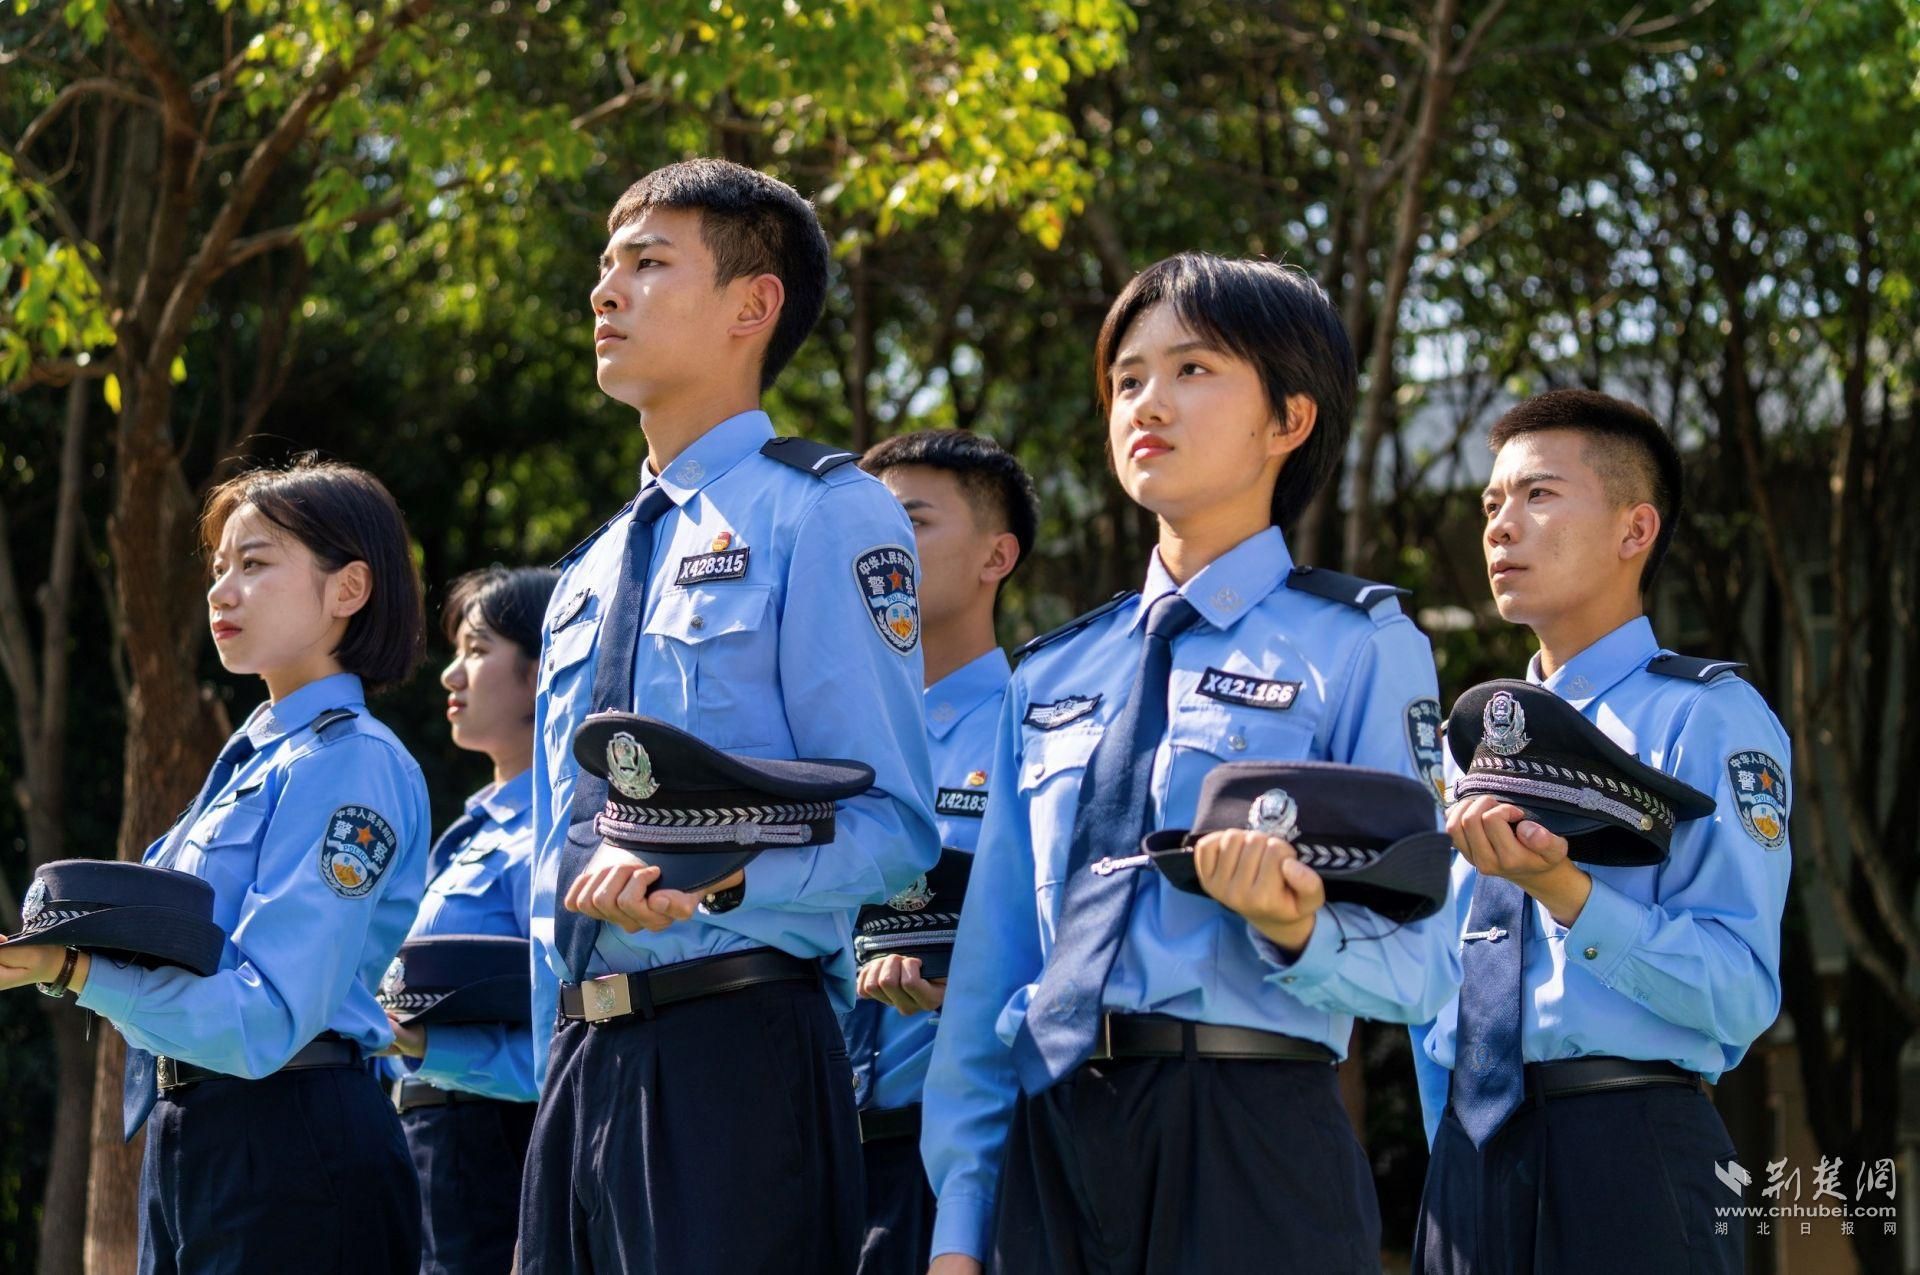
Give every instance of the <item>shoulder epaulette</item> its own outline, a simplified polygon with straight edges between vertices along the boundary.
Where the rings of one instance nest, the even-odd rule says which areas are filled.
[[[1077,617],[1065,625],[1031,639],[1014,651],[1013,658],[1017,661],[1046,646],[1079,631],[1138,596],[1133,591],[1123,590],[1095,608]]]
[[[1290,573],[1286,582],[1288,588],[1370,612],[1373,606],[1388,598],[1409,595],[1409,590],[1327,569],[1308,566],[1297,566]]]
[[[763,456],[807,473],[816,478],[823,478],[836,469],[859,458],[856,453],[795,436],[783,436],[770,439],[759,451]]]
[[[1648,672],[1663,676],[1704,683],[1711,681],[1724,674],[1746,667],[1743,662],[1709,659],[1685,656],[1663,651],[1652,659],[1646,667]]]
[[[566,568],[605,533],[614,521],[626,513],[632,506],[634,502],[629,500],[597,529],[565,554],[551,564],[551,568],[557,570]]]
[[[328,731],[356,718],[358,715],[356,711],[348,708],[333,708],[323,712],[310,724],[316,734],[324,737]]]

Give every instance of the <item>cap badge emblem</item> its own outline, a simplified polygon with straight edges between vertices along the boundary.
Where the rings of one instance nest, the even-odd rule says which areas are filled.
[[[618,792],[634,800],[641,801],[648,799],[658,791],[659,785],[654,778],[651,761],[645,749],[632,734],[623,731],[613,735],[607,746],[608,779]]]
[[[1284,789],[1274,788],[1262,793],[1249,808],[1247,822],[1249,829],[1290,841],[1297,837],[1299,814],[1296,800]]]
[[[48,890],[44,880],[36,878],[32,883],[23,901],[22,908],[22,924],[30,928],[46,907],[48,902]]]
[[[1503,690],[1495,694],[1488,702],[1483,712],[1483,728],[1482,745],[1490,752],[1501,757],[1510,757],[1522,751],[1532,742],[1525,729],[1526,721],[1523,708],[1511,693]]]
[[[921,874],[915,881],[888,900],[888,906],[896,911],[915,912],[922,910],[931,902],[933,894],[925,874]]]
[[[390,1000],[396,997],[406,989],[404,959],[397,956],[390,964],[382,977],[379,988],[381,998]]]

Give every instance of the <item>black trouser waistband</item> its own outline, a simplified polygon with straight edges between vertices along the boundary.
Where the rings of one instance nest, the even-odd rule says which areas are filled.
[[[409,1077],[393,1081],[391,1095],[397,1112],[402,1113],[422,1108],[475,1103],[495,1103],[506,1106],[531,1107],[533,1103],[516,1102],[458,1090],[439,1088],[419,1079]]]
[[[1527,1064],[1525,1070],[1528,1097],[1554,1098],[1600,1092],[1658,1086],[1675,1086],[1699,1089],[1702,1083],[1700,1075],[1669,1062],[1631,1060],[1610,1056],[1592,1056],[1579,1058]]]
[[[1234,1060],[1306,1061],[1331,1065],[1338,1060],[1332,1050],[1320,1043],[1251,1028],[1194,1022],[1160,1014],[1104,1014],[1102,1021],[1102,1034],[1089,1061],[1131,1058],[1196,1058]]]
[[[862,1109],[859,1113],[860,1141],[864,1143],[903,1137],[918,1137],[922,1127],[922,1105],[917,1103],[905,1107],[882,1109]]]
[[[314,1040],[297,1052],[274,1073],[335,1067],[357,1067],[363,1059],[359,1045],[329,1033]],[[202,1081],[220,1079],[245,1079],[164,1056],[157,1056],[155,1060],[157,1089],[162,1095]]]
[[[636,1017],[650,1019],[658,1009],[672,1003],[740,990],[763,983],[794,981],[818,983],[820,976],[819,964],[769,947],[675,964],[644,972],[610,975],[580,984],[562,983],[560,994],[560,1015],[564,1020],[599,1023]]]

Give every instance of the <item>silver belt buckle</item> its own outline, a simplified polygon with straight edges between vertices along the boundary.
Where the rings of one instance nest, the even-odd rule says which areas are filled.
[[[159,1092],[163,1093],[177,1086],[177,1075],[173,1059],[167,1056],[156,1056],[156,1087]]]
[[[1102,1011],[1095,1049],[1088,1061],[1108,1061],[1114,1058],[1111,1036],[1112,1013]]]
[[[589,1023],[597,1023],[629,1015],[633,1012],[630,988],[628,982],[629,975],[613,974],[589,980],[581,984],[582,1000],[582,1017]]]

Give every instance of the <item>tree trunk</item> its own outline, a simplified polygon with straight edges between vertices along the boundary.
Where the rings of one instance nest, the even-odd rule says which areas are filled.
[[[87,1037],[88,1016],[71,1005],[46,1003],[54,1047],[57,1081],[48,1173],[42,1202],[36,1271],[41,1275],[82,1275],[87,1212],[89,1156],[87,1152],[94,1085],[95,1049]]]

